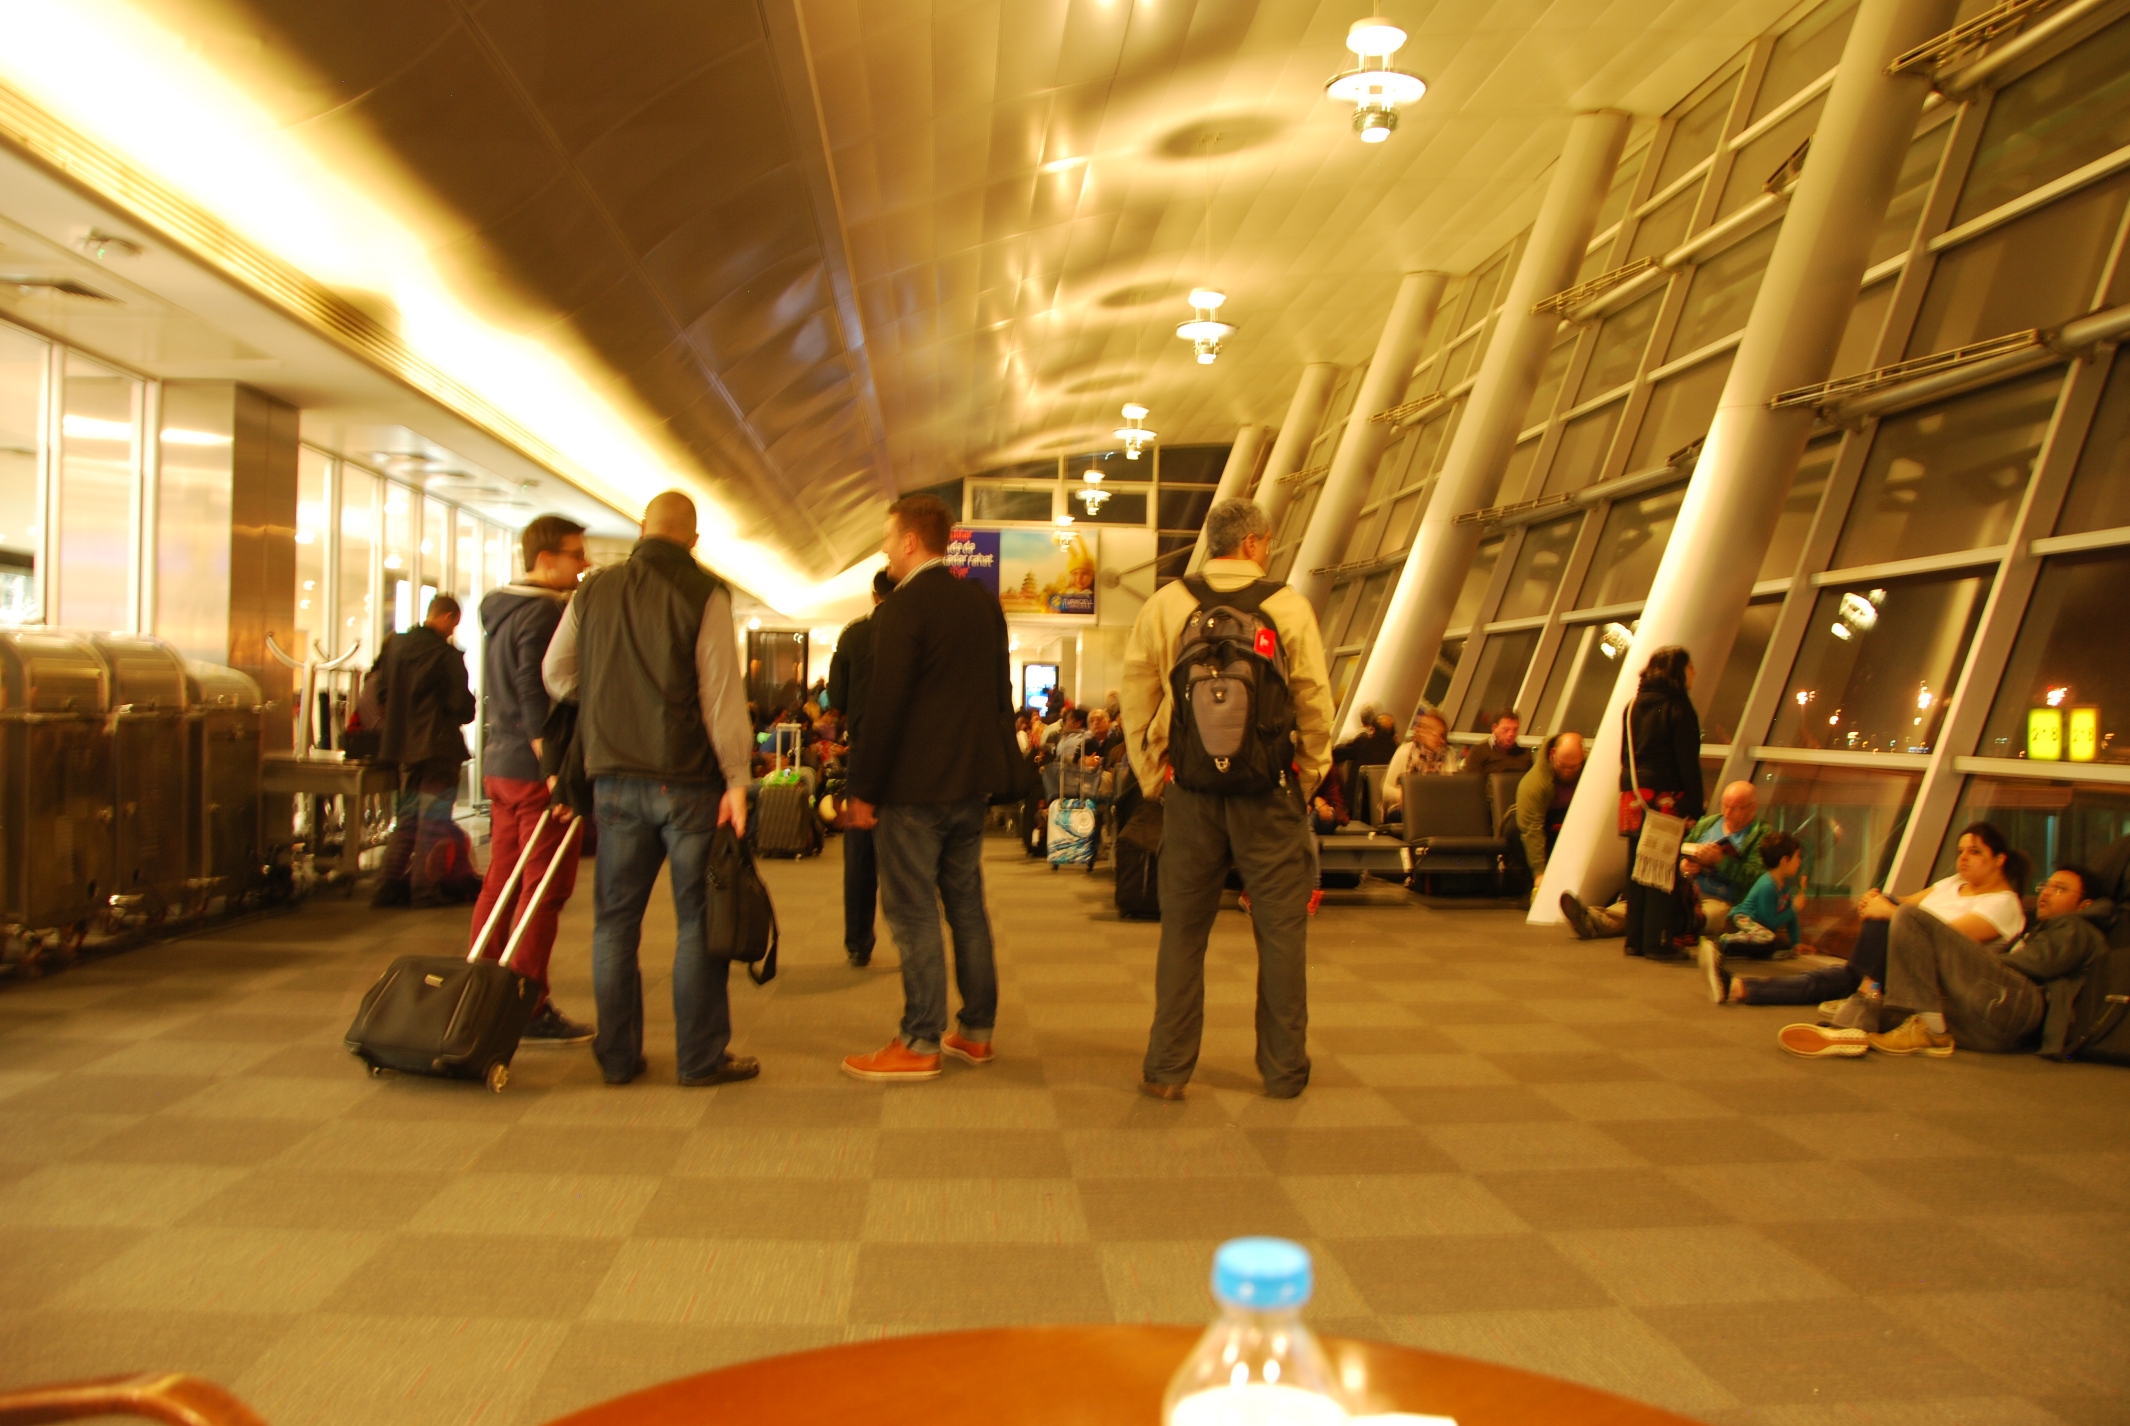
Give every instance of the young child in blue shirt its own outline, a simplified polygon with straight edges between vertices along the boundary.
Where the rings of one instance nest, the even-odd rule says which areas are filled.
[[[1769,832],[1760,842],[1764,864],[1771,868],[1760,876],[1746,896],[1732,908],[1731,917],[1743,933],[1723,937],[1724,954],[1766,959],[1780,951],[1802,950],[1800,923],[1794,903],[1796,893],[1803,890],[1802,849],[1794,838],[1782,832]],[[1749,921],[1773,933],[1773,940],[1761,940],[1742,923]]]

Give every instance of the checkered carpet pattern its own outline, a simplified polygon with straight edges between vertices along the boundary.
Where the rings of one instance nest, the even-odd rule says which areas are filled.
[[[1716,1423],[2120,1426],[2130,1407],[2130,1074],[2017,1057],[1801,1062],[1775,1048],[1782,1010],[1711,1007],[1698,977],[1525,925],[1512,908],[1422,904],[1391,885],[1329,895],[1311,941],[1312,1087],[1294,1102],[1263,1099],[1252,1063],[1253,954],[1246,916],[1225,910],[1212,939],[1204,1061],[1182,1105],[1137,1096],[1159,927],[1117,920],[1106,873],[1052,872],[999,839],[987,867],[1004,991],[996,1063],[916,1086],[866,1086],[839,1075],[838,1058],[888,1040],[901,1006],[892,942],[861,972],[841,957],[840,856],[765,866],[784,923],[784,973],[765,990],[733,977],[737,1048],[762,1057],[760,1081],[699,1091],[675,1085],[669,989],[670,902],[655,901],[646,934],[650,1075],[626,1089],[603,1086],[587,1049],[524,1049],[505,1093],[405,1076],[371,1080],[340,1044],[358,998],[393,956],[463,945],[465,912],[374,911],[330,892],[292,911],[0,988],[0,1386],[159,1367],[192,1370],[232,1387],[278,1426],[513,1426],[722,1363],[885,1334],[1003,1323],[1206,1320],[1209,1252],[1236,1233],[1288,1234],[1316,1253],[1320,1329],[1443,1349],[1568,1377]],[[589,1019],[589,874],[555,956],[557,1002]]]

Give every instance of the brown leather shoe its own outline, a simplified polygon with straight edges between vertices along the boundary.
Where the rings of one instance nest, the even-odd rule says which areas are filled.
[[[1184,1100],[1186,1096],[1186,1086],[1182,1084],[1168,1084],[1142,1080],[1139,1088],[1143,1095],[1165,1101],[1176,1102]]]
[[[684,1087],[704,1087],[753,1079],[759,1075],[760,1063],[757,1057],[735,1055],[728,1052],[711,1074],[700,1078],[679,1077],[678,1083]]]

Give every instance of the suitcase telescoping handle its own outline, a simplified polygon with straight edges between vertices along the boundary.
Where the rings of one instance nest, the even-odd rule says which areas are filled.
[[[470,963],[477,961],[486,949],[501,918],[508,914],[513,905],[514,897],[539,837],[559,808],[550,807],[536,823],[522,850],[518,859],[493,905],[488,919],[483,925],[466,959]]]
[[[501,966],[509,966],[533,917],[545,899],[551,884],[566,854],[573,846],[582,831],[583,821],[582,817],[573,817],[561,837],[532,895],[531,902],[513,930],[500,959]]]

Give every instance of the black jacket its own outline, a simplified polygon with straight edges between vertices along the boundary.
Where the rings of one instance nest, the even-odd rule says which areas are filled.
[[[378,761],[406,766],[435,762],[465,762],[471,755],[460,729],[475,717],[478,708],[469,684],[463,652],[426,624],[419,624],[388,639],[372,672],[378,703],[384,714]]]
[[[603,569],[586,579],[576,595],[579,725],[588,776],[628,775],[725,788],[725,779],[703,721],[695,651],[709,601],[722,585],[681,546],[662,539],[641,539],[625,563]]]
[[[1699,819],[1705,811],[1700,754],[1701,736],[1697,714],[1684,688],[1668,679],[1645,679],[1626,713],[1626,733],[1632,740],[1633,766],[1641,788],[1657,794],[1671,793],[1669,812],[1692,820]],[[1618,785],[1621,791],[1633,791],[1624,741]]]
[[[1334,749],[1333,762],[1350,762],[1358,766],[1368,766],[1388,763],[1397,745],[1394,735],[1378,726],[1371,726],[1352,739]]]
[[[2046,1055],[2061,1052],[2075,1015],[2075,1004],[2090,962],[2109,948],[2103,929],[2115,919],[2116,909],[2112,901],[2098,900],[2085,910],[2038,922],[2006,951],[2005,962],[2044,989],[2047,1004],[2041,1049]]]
[[[870,617],[872,666],[861,735],[853,748],[849,783],[851,795],[874,804],[911,804],[988,799],[1008,791],[1015,777],[1006,752],[1012,701],[1007,627],[1000,605],[982,586],[957,578],[942,565],[922,571],[893,593]]]
[[[852,620],[842,631],[831,659],[827,691],[829,705],[844,715],[844,742],[853,745],[861,723],[872,675],[872,634],[871,615]]]
[[[489,592],[478,607],[483,631],[484,697],[484,775],[532,782],[541,778],[540,762],[530,746],[547,725],[551,705],[541,676],[541,662],[570,598],[566,593],[532,585],[508,584]]]

